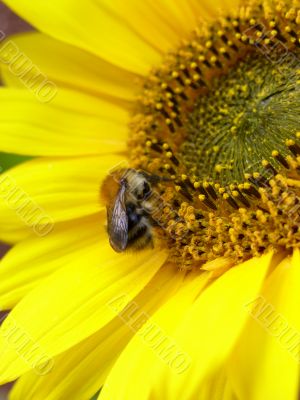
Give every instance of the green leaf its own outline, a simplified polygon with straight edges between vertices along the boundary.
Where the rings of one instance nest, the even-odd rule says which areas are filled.
[[[0,173],[5,171],[10,168],[25,161],[30,159],[31,157],[5,153],[0,153]]]

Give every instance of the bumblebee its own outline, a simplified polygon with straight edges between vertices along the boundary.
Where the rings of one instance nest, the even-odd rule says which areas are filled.
[[[102,187],[102,194],[107,203],[107,228],[110,244],[116,252],[123,252],[128,249],[142,249],[153,245],[153,234],[152,229],[155,222],[151,217],[152,211],[151,197],[152,193],[152,186],[158,183],[159,179],[157,176],[150,175],[145,172],[132,169],[122,169],[114,172],[106,179]]]

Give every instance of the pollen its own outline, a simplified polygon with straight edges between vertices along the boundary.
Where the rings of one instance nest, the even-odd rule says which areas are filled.
[[[295,1],[260,1],[254,0],[231,15],[223,15],[214,23],[199,26],[181,46],[166,55],[161,66],[157,67],[144,82],[136,104],[130,125],[131,133],[129,143],[130,165],[134,168],[143,170],[160,178],[155,189],[160,200],[160,209],[155,212],[154,229],[162,245],[169,249],[171,258],[183,269],[205,268],[219,258],[230,260],[232,264],[269,251],[290,250],[300,247],[300,130],[299,122],[300,102],[299,70],[300,58],[299,3]]]

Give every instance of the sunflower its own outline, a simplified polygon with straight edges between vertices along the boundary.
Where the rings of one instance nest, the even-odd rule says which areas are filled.
[[[255,399],[297,399],[299,394],[300,319],[298,309],[300,288],[299,247],[300,90],[299,43],[300,5],[298,1],[252,0],[247,2],[184,0],[45,1],[5,0],[6,4],[39,30],[1,41],[0,55],[2,80],[0,125],[1,133],[0,150],[35,157],[0,176],[0,239],[14,245],[1,262],[0,277],[0,308],[10,311],[0,329],[0,383],[16,381],[10,395],[11,400],[87,400],[98,393],[101,400],[140,399]],[[151,237],[150,243],[118,254],[110,247],[107,231],[106,208],[110,209],[119,194],[115,192],[108,203],[103,193],[113,187],[110,179],[124,170],[155,177],[149,202],[154,206],[152,215],[145,215]]]

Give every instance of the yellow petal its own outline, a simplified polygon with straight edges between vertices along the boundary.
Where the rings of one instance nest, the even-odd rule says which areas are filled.
[[[239,399],[256,400],[264,399],[280,400],[284,399],[293,400],[298,397],[300,336],[299,332],[300,328],[299,304],[300,300],[300,260],[298,249],[291,258],[287,258],[276,268],[269,278],[259,296],[250,300],[247,306],[249,314],[249,320],[233,352],[229,368],[231,380]]]
[[[5,0],[5,3],[30,22],[40,30],[56,38],[89,51],[118,66],[140,74],[146,74],[151,66],[157,65],[160,61],[160,54],[172,49],[194,29],[201,19],[216,18],[223,9],[230,15],[232,8],[236,8],[239,3],[238,0],[216,0],[212,3],[208,0],[199,1],[195,0],[159,0],[154,2],[150,0],[145,0],[141,3],[137,0],[129,0],[125,3],[120,0],[112,2],[108,0],[86,1],[82,4],[73,0],[46,0],[41,7],[39,0],[33,0],[29,3],[24,0]]]
[[[80,2],[72,0],[46,0],[42,3],[38,0],[32,0],[29,2],[25,0],[5,0],[6,4],[41,31],[46,33],[58,39],[93,53],[113,64],[139,74],[144,74],[148,72],[151,66],[155,65],[160,62],[160,55],[157,50],[148,43],[133,29],[124,20],[107,9],[100,0],[96,2],[91,0]]]
[[[73,155],[100,154],[112,152],[118,152],[126,150],[128,114],[126,110],[111,102],[96,97],[85,95],[75,91],[59,88],[54,98],[49,103],[43,103],[29,89],[1,88],[0,93],[0,126],[1,134],[0,151],[32,155]]]
[[[21,241],[10,250],[0,262],[0,306],[2,310],[12,309],[22,298],[46,277],[59,268],[78,258],[84,259],[85,255],[91,252],[94,247],[99,247],[103,243],[107,242],[107,234],[104,227],[107,215],[103,212],[91,216],[62,223],[55,224],[55,228],[51,231],[42,239],[38,236],[32,235],[26,240]]]
[[[113,166],[119,165],[124,159],[119,156],[112,155],[108,156],[56,159],[44,158],[31,160],[8,171],[0,176],[0,239],[5,240],[6,231],[10,232],[14,228],[18,229],[22,227],[24,231],[44,237],[55,228],[54,223],[82,217],[96,213],[104,209],[105,205],[101,201],[99,193],[101,183]]]
[[[210,376],[206,377],[199,388],[198,387],[197,393],[198,399],[209,400],[238,400],[232,388],[231,383],[228,378],[227,370],[225,365],[213,372]]]
[[[27,371],[36,368],[41,364],[50,364],[53,357],[70,348],[91,335],[111,321],[115,316],[115,311],[108,305],[118,296],[126,295],[126,302],[123,307],[142,290],[164,263],[166,256],[164,252],[149,250],[136,253],[119,255],[112,251],[109,245],[102,245],[94,249],[82,259],[73,259],[70,263],[53,274],[32,291],[16,306],[3,323],[0,330],[0,376],[1,382],[13,380]]]
[[[33,82],[38,68],[46,80],[53,82],[60,88],[72,88],[79,92],[83,92],[100,96],[112,97],[129,101],[134,100],[135,92],[135,83],[136,75],[130,73],[120,68],[117,68],[110,64],[89,53],[40,33],[36,32],[32,32],[11,37],[2,44],[2,54],[0,51],[0,60],[5,59],[3,47],[11,48],[10,59],[8,56],[5,61],[1,63],[2,73],[4,83],[8,85],[23,88],[27,88],[29,82]]]
[[[216,0],[212,1],[206,0],[184,0],[186,1],[178,0],[161,0],[153,2],[150,1],[152,6],[161,18],[165,18],[169,16],[167,23],[183,38],[189,35],[195,27],[200,25],[205,21],[215,19],[220,16],[220,12],[224,12],[228,15],[231,15],[231,11],[239,6],[239,0]]]
[[[246,302],[258,293],[269,266],[271,258],[270,254],[257,259],[252,259],[228,271],[210,286],[195,300],[190,301],[186,308],[181,312],[185,300],[185,296],[176,295],[176,301],[167,309],[168,302],[157,315],[161,316],[155,319],[160,329],[167,337],[171,337],[177,351],[160,353],[169,356],[160,358],[142,342],[137,349],[139,338],[134,338],[124,351],[114,367],[100,395],[100,400],[113,399],[133,399],[133,394],[140,399],[148,399],[151,393],[154,399],[191,399],[196,397],[202,382],[215,371],[219,371],[231,350],[243,327],[248,315],[245,306]]]
[[[23,226],[19,226],[1,227],[0,234],[0,240],[10,245],[12,245],[26,239],[30,236],[31,232],[28,231],[28,229],[24,229],[24,224]]]
[[[138,0],[130,0],[125,2],[121,0],[109,1],[111,0],[99,0],[100,4],[111,12],[117,18],[124,21],[130,28],[160,52],[164,53],[178,46],[181,40],[191,33],[192,29],[196,26],[196,22],[199,17],[194,11],[190,4],[190,1],[164,0],[155,1],[145,0],[142,2]]]
[[[136,323],[145,316],[149,318],[152,313],[165,302],[182,283],[185,274],[177,270],[175,266],[165,265],[158,272],[140,294],[130,303],[134,307],[126,306],[127,310],[115,318],[101,330],[77,345],[53,359],[53,368],[44,375],[38,375],[36,371],[30,372],[21,377],[14,386],[11,396],[11,400],[31,400],[35,399],[52,400],[70,399],[74,400],[89,399],[98,391],[103,384],[108,372],[122,350],[136,331]]]
[[[166,370],[162,378],[166,380],[167,386],[168,398],[172,399],[176,395],[180,394],[182,400],[189,398],[196,393],[203,379],[221,367],[232,349],[243,328],[248,316],[245,304],[259,292],[269,267],[272,253],[258,258],[254,258],[230,270],[223,275],[200,296],[178,328],[174,335],[175,338],[193,359],[189,370],[177,377]]]
[[[181,369],[189,368],[191,357],[174,339],[173,332],[175,328],[191,306],[196,298],[208,281],[209,273],[206,272],[201,275],[192,274],[188,276],[183,285],[173,297],[155,313],[143,327],[139,330],[120,356],[109,375],[101,392],[99,399],[103,400],[132,399],[149,399],[156,381],[159,377],[158,373],[160,365],[165,365],[172,370],[176,376],[181,373]],[[163,389],[161,386],[159,394],[153,397],[155,399],[164,399],[164,394]],[[177,354],[180,354],[180,361],[184,363],[177,370],[176,360]],[[179,398],[175,396],[174,399]]]

